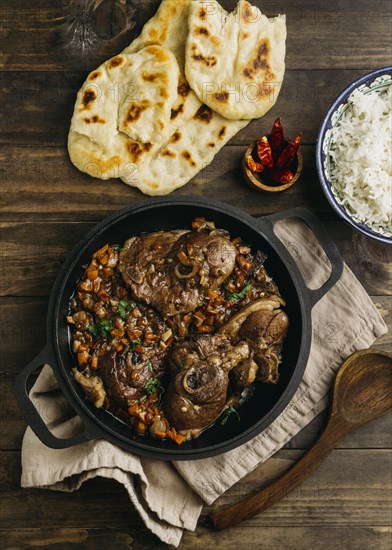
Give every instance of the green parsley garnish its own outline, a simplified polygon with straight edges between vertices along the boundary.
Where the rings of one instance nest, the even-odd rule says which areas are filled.
[[[115,251],[119,251],[120,252],[125,250],[125,248],[124,248],[119,245],[112,245],[110,248]]]
[[[107,337],[111,330],[115,329],[110,320],[111,319],[103,319],[103,320],[89,326],[88,329],[96,338],[98,336]]]
[[[231,414],[235,414],[237,417],[238,421],[240,421],[240,417],[238,412],[235,408],[234,406],[230,406],[223,412],[222,416],[221,425],[225,425],[228,419]]]
[[[134,347],[138,345],[142,345],[144,343],[139,339],[134,339],[136,340],[131,340],[131,343],[133,346]]]
[[[227,300],[241,299],[245,297],[248,291],[250,290],[251,286],[251,282],[250,282],[246,284],[239,292],[230,294],[226,292],[226,296]]]
[[[127,313],[131,311],[135,306],[133,303],[129,303],[125,300],[120,300],[118,304],[118,312],[122,320],[126,320]]]
[[[156,393],[160,391],[161,387],[161,383],[160,380],[152,378],[150,378],[147,382],[145,386],[145,389],[148,394]]]

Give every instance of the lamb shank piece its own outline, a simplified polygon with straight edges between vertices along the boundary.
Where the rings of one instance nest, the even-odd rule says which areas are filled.
[[[285,303],[279,295],[272,296],[255,301],[246,306],[235,315],[218,331],[232,340],[239,339],[247,341],[253,353],[253,359],[257,366],[257,380],[267,383],[277,383],[279,376],[278,365],[283,341],[288,331],[289,321],[287,314],[279,307]],[[243,385],[244,373],[240,374],[238,370],[232,374],[234,378],[238,380],[239,388]],[[245,364],[240,369],[248,369]]]
[[[278,366],[281,345],[288,328],[288,317],[279,307],[285,303],[278,295],[267,297],[253,302],[234,315],[232,319],[222,327],[220,334],[197,336],[173,345],[169,354],[168,363],[171,373],[171,379],[165,398],[165,414],[170,423],[179,431],[194,436],[213,423],[228,405],[227,395],[229,383],[233,385],[234,399],[230,397],[230,404],[234,403],[244,389],[251,385],[257,377],[261,381],[275,383],[278,379]]]
[[[233,346],[228,339],[219,335],[201,335],[174,345],[169,354],[168,363],[171,374],[171,380],[165,398],[165,414],[170,423],[180,432],[191,430],[193,436],[198,432],[211,424],[221,413],[225,406],[230,370],[250,355],[249,346],[245,341]]]
[[[147,321],[150,334],[154,334],[157,338],[145,345],[139,340],[135,340],[135,345],[121,352],[113,350],[106,353],[99,358],[99,373],[109,393],[109,398],[118,404],[127,407],[139,401],[145,393],[146,384],[151,379],[160,379],[165,373],[165,360],[167,352],[162,338],[168,330],[168,326],[155,311],[148,307],[139,305],[138,308]],[[131,315],[126,320],[124,328],[128,333],[135,334],[138,329],[138,318]],[[137,352],[140,347],[143,352]]]
[[[235,246],[223,232],[218,232],[170,231],[168,232],[157,232],[129,239],[120,255],[119,269],[126,285],[130,288],[133,298],[154,307],[166,318],[191,312],[204,303],[209,289],[215,289],[233,272],[237,252]]]

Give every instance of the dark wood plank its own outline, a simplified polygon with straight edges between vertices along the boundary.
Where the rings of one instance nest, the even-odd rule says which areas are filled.
[[[92,550],[106,548],[116,548],[116,550],[129,550],[134,547],[135,537],[134,530],[120,529],[113,529],[53,528],[38,529],[32,528],[13,530],[4,530],[0,531],[0,535],[2,538],[2,548],[5,550],[25,550],[35,547],[40,547],[48,549],[53,548],[56,550],[74,550],[82,548],[88,550]],[[164,549],[168,546],[162,543],[141,527],[137,531],[136,536],[138,544],[142,543],[144,548],[151,547],[151,543],[154,543],[154,547]]]
[[[1,320],[2,318],[1,337],[0,372],[15,373],[19,372],[44,346],[46,342],[46,327],[47,299],[27,298],[12,298],[1,301],[0,306]]]
[[[379,0],[373,3],[370,10],[367,0],[337,0],[310,2],[306,0],[297,0],[293,3],[282,0],[272,2],[253,2],[261,7],[263,12],[269,16],[286,13],[288,24],[287,55],[286,61],[289,68],[313,69],[318,68],[375,68],[389,63],[391,53],[390,44],[391,4],[386,0]],[[3,67],[8,70],[52,70],[60,71],[65,69],[63,61],[56,48],[61,17],[72,15],[72,2],[53,2],[49,0],[19,1],[17,11],[12,0],[3,0],[2,4],[3,26],[1,31],[4,44]],[[232,9],[237,0],[222,0],[222,5],[227,9]],[[132,31],[129,35],[130,42],[136,34]]]
[[[59,72],[28,72],[4,72],[1,94],[5,119],[0,135],[0,143],[7,144],[65,146],[77,91],[83,83],[86,73],[73,71]],[[254,120],[231,140],[231,144],[248,144],[270,129],[273,121],[278,116],[282,116],[287,136],[293,135],[302,130],[304,143],[313,143],[316,139],[318,130],[324,114],[331,103],[342,89],[365,72],[370,67],[365,64],[365,70],[335,70],[327,69],[319,70],[287,69],[284,81],[277,103],[264,118]]]
[[[3,221],[41,221],[46,220],[89,221],[99,221],[105,216],[135,200],[146,198],[139,190],[126,185],[118,179],[103,181],[89,176],[76,169],[70,162],[66,150],[61,148],[39,147],[3,147],[3,157],[0,214]],[[286,192],[278,194],[261,193],[249,188],[243,181],[240,169],[241,160],[246,148],[241,146],[223,148],[217,155],[212,163],[206,167],[188,184],[173,193],[173,195],[191,195],[213,198],[219,198],[256,216],[301,205],[322,214],[323,218],[336,219],[325,198],[319,184],[314,161],[315,149],[311,146],[303,146],[304,166],[300,180]]]
[[[317,472],[310,477],[304,484],[272,508],[244,523],[239,529],[261,529],[266,526],[282,527],[287,526],[295,527],[328,526],[332,524],[343,526],[389,526],[392,520],[390,475],[392,453],[388,450],[334,450]],[[16,452],[1,452],[2,474],[2,494],[8,504],[0,509],[1,525],[12,525],[15,530],[26,527],[26,520],[36,528],[51,526],[93,528],[102,527],[103,507],[105,527],[134,529],[140,527],[140,520],[131,505],[123,487],[108,480],[95,479],[84,484],[81,489],[73,493],[61,493],[38,489],[21,490],[19,486],[20,472],[20,454]],[[203,518],[212,509],[236,500],[280,473],[292,464],[300,456],[298,451],[282,450],[274,457],[250,474],[216,501],[212,507],[205,507]],[[236,529],[230,531],[234,537]]]
[[[250,550],[256,548],[260,550],[268,550],[281,547],[283,536],[285,541],[285,548],[292,550],[311,550],[322,547],[332,550],[339,550],[353,548],[357,550],[390,550],[392,528],[388,526],[375,527],[371,526],[355,527],[332,524],[327,526],[284,527],[284,534],[281,527],[263,526],[262,538],[259,531],[242,526],[218,533],[206,526],[199,526],[195,532],[186,532],[181,541],[180,550],[204,550],[215,546],[227,550]],[[139,529],[116,529],[54,528],[6,530],[0,530],[4,550],[27,550],[33,547],[39,547],[56,550],[78,550],[82,547],[87,550],[102,550],[102,548],[115,548],[119,550],[167,550],[168,546],[161,542],[141,526]]]

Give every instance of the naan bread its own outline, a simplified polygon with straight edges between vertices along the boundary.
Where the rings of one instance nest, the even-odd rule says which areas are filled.
[[[285,16],[280,16],[270,19],[263,15],[257,7],[251,5],[245,0],[240,0],[235,10],[229,15],[216,0],[193,0],[189,10],[189,33],[186,44],[186,54],[185,73],[191,87],[201,101],[226,118],[234,120],[258,118],[262,116],[275,104],[282,84],[285,68],[285,47],[286,31]]]
[[[150,195],[165,195],[182,186],[211,162],[218,151],[242,128],[248,124],[248,120],[230,121],[203,105],[189,86],[184,75],[184,61],[185,43],[188,32],[188,20],[190,0],[163,0],[156,15],[146,24],[140,36],[118,56],[126,59],[152,47],[171,52],[176,59],[179,74],[174,102],[171,108],[168,138],[164,144],[159,143],[151,136],[148,141],[141,127],[133,131],[129,125],[125,134],[121,125],[121,116],[116,123],[123,102],[115,100],[113,94],[102,94],[99,101],[94,97],[90,107],[89,118],[96,116],[105,120],[104,112],[110,115],[110,124],[95,122],[93,131],[91,123],[81,124],[81,110],[85,92],[91,92],[91,76],[101,68],[90,74],[78,95],[68,141],[69,152],[72,162],[82,171],[102,179],[119,177],[129,185],[137,187],[144,193]],[[100,86],[107,92],[113,84],[104,71]],[[149,92],[149,97],[153,97],[156,87]],[[154,122],[151,116],[148,120],[151,128]],[[166,106],[172,101],[169,95]],[[167,122],[166,118],[162,115],[163,122]]]
[[[90,74],[78,94],[71,125],[68,143],[71,160],[81,169],[92,175],[105,179],[119,176],[116,166],[132,163],[136,161],[140,149],[149,151],[168,141],[171,134],[171,111],[177,99],[178,91],[179,68],[174,54],[161,46],[153,45],[131,54],[121,54],[107,61]]]

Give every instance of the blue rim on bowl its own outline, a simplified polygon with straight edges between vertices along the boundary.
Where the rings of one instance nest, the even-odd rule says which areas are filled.
[[[358,231],[369,237],[388,244],[392,244],[392,238],[379,232],[375,231],[365,224],[354,219],[338,201],[328,178],[326,167],[329,166],[329,154],[330,130],[341,118],[345,110],[345,106],[348,98],[353,91],[361,86],[370,86],[371,90],[379,90],[388,86],[392,85],[392,65],[375,70],[363,76],[356,80],[344,89],[337,97],[328,110],[325,116],[319,131],[316,147],[316,161],[319,178],[325,195],[333,210],[350,225]],[[387,78],[382,79],[383,75]]]

